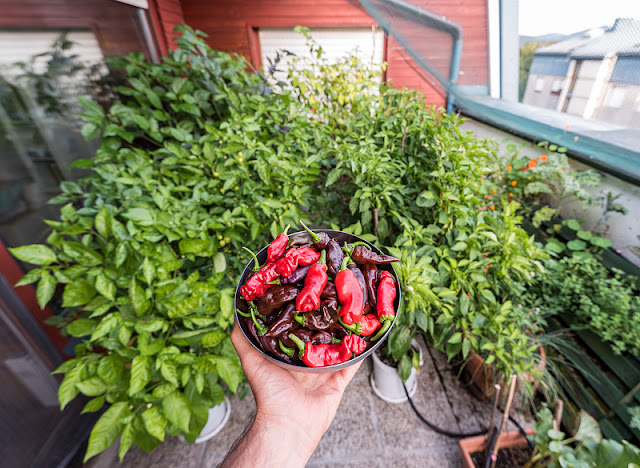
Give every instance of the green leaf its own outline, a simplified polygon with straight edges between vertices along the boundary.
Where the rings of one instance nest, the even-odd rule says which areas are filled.
[[[456,252],[465,250],[467,248],[467,244],[464,242],[457,242],[452,248],[451,246],[451,250]]]
[[[241,366],[238,360],[225,357],[221,357],[216,360],[216,367],[220,376],[227,384],[230,390],[234,393],[236,393],[238,386],[244,379],[244,374]]]
[[[124,374],[124,363],[122,358],[116,354],[108,355],[100,359],[97,370],[97,373],[105,382],[110,383],[119,384]]]
[[[38,265],[48,265],[57,261],[57,258],[54,252],[47,246],[36,244],[31,245],[27,245],[15,248],[10,248],[9,251],[18,259],[25,262]]]
[[[14,286],[17,287],[26,285],[31,284],[39,280],[43,271],[43,269],[37,268],[26,273]]]
[[[124,428],[120,441],[119,454],[119,458],[120,462],[122,462],[127,452],[134,442],[135,438],[135,430],[131,423],[127,423]]]
[[[76,386],[82,393],[88,396],[97,396],[103,394],[109,387],[100,377],[95,376],[85,380],[77,383]]]
[[[339,178],[342,174],[342,169],[338,168],[334,168],[334,169],[330,171],[326,178],[325,187],[328,187],[334,184]]]
[[[82,374],[84,370],[85,364],[81,364],[72,369],[66,374],[64,379],[58,389],[58,397],[60,405],[62,411],[70,401],[77,395],[79,391],[75,385],[81,381]]]
[[[598,442],[602,439],[602,434],[598,422],[584,410],[580,410],[577,424],[578,428],[574,436],[575,439],[580,441],[591,440]]]
[[[147,311],[150,306],[150,302],[146,298],[145,292],[141,286],[136,283],[135,278],[132,277],[131,282],[129,288],[129,297],[136,313],[140,315]]]
[[[411,332],[408,328],[396,326],[391,330],[389,337],[389,347],[392,358],[396,361],[399,361],[403,355],[407,353],[411,344]]]
[[[580,229],[580,225],[578,221],[574,219],[569,219],[571,220],[566,221],[566,226],[575,231],[579,231]]]
[[[496,301],[496,299],[494,295],[490,290],[484,289],[482,290],[481,291],[481,295],[490,303],[495,303]]]
[[[194,239],[184,238],[179,243],[179,247],[182,254],[189,254],[191,253],[196,254],[204,251],[209,245],[209,241],[201,239]]]
[[[595,236],[590,239],[591,243],[596,246],[602,248],[608,248],[612,246],[613,244],[611,240],[602,237],[596,236]]]
[[[398,364],[397,369],[399,375],[403,382],[406,382],[410,375],[413,368],[411,360],[407,354],[403,355]]]
[[[103,258],[101,254],[90,248],[78,242],[63,241],[62,245],[64,253],[82,265],[91,266],[101,265],[103,262]]]
[[[49,302],[52,298],[54,294],[56,289],[57,283],[56,279],[45,270],[43,270],[41,274],[41,278],[39,282],[37,287],[36,294],[37,301],[41,309],[45,310],[44,309]]]
[[[141,226],[152,226],[155,222],[155,218],[153,212],[145,208],[131,208],[126,212],[121,215],[128,219]]]
[[[81,132],[82,136],[88,141],[93,140],[99,137],[101,132],[101,128],[93,123],[85,123],[82,127]]]
[[[465,339],[462,343],[462,355],[463,359],[466,359],[470,351],[471,347],[471,340],[469,339]]]
[[[82,306],[89,303],[96,293],[94,288],[87,280],[79,278],[65,286],[63,294],[63,307],[69,307]]]
[[[153,361],[151,357],[147,356],[139,356],[134,357],[133,362],[132,360],[130,383],[128,393],[131,396],[143,390],[146,385],[148,384],[151,379],[153,371]]]
[[[567,247],[571,250],[575,251],[584,250],[587,246],[586,242],[583,241],[578,239],[575,239],[568,242],[567,243]]]
[[[422,193],[418,196],[416,200],[416,204],[420,207],[427,208],[434,206],[437,202],[432,192],[428,191]]]
[[[213,259],[214,267],[214,272],[216,273],[220,273],[225,271],[227,266],[226,264],[226,260],[224,255],[222,252],[218,252],[214,255]]]
[[[94,320],[83,318],[79,318],[70,323],[65,329],[68,334],[74,337],[83,337],[92,334],[97,324]]]
[[[142,269],[143,275],[147,284],[151,285],[156,273],[154,265],[149,261],[148,257],[145,257],[143,262],[142,265]]]
[[[234,308],[233,297],[228,291],[224,291],[220,297],[220,310],[223,318],[227,319],[232,317],[234,312]]]
[[[104,117],[104,112],[100,105],[94,101],[81,95],[77,95],[77,99],[80,104],[90,116],[94,117]]]
[[[114,443],[123,430],[123,420],[130,412],[128,406],[129,402],[117,402],[112,405],[102,416],[94,426],[89,438],[88,447],[85,455],[84,462],[93,456],[103,451]]]
[[[220,343],[228,336],[227,333],[217,332],[210,332],[203,336],[202,341],[202,347],[215,347]]]
[[[462,334],[459,332],[455,332],[448,341],[448,344],[454,344],[461,343],[462,339]]]
[[[108,208],[103,207],[97,214],[95,218],[94,223],[96,229],[100,235],[106,238],[109,237],[111,229],[111,217],[107,209]]]
[[[81,414],[97,412],[98,411],[103,407],[105,402],[105,396],[102,396],[94,398],[87,403],[81,412]]]
[[[119,315],[114,314],[106,316],[102,319],[94,331],[91,337],[91,341],[95,341],[105,336],[115,329],[120,325],[121,321]]]
[[[118,267],[122,265],[126,259],[127,255],[127,245],[123,243],[119,243],[116,249],[115,258],[115,266]]]
[[[167,420],[174,424],[185,432],[189,432],[189,425],[191,414],[191,410],[189,402],[185,396],[180,392],[176,390],[165,397],[162,402],[162,406]]]
[[[103,296],[113,301],[115,299],[115,295],[117,288],[113,281],[109,279],[101,272],[97,275],[96,280],[95,287],[98,292]]]
[[[164,441],[165,435],[165,429],[167,421],[158,407],[154,406],[143,412],[141,416],[145,429],[154,437],[161,441]]]

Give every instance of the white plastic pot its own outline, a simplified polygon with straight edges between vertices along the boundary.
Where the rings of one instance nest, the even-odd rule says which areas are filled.
[[[208,413],[209,413],[207,422],[195,442],[196,444],[204,442],[210,439],[222,430],[229,419],[231,408],[229,399],[225,396],[224,402],[214,407],[209,409]]]
[[[407,401],[407,397],[403,387],[403,383],[395,367],[392,367],[382,362],[375,352],[371,355],[373,362],[373,369],[370,378],[370,383],[375,394],[384,401],[391,403],[401,403]],[[416,369],[412,368],[410,375],[405,383],[409,397],[413,397],[417,389]],[[420,365],[423,366],[423,349],[415,338],[411,343],[412,347],[418,352]]]

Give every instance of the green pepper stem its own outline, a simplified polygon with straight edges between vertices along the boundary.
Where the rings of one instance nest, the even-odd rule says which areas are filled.
[[[370,341],[374,342],[378,340],[382,337],[383,337],[390,327],[393,322],[393,320],[387,320],[383,322],[383,326],[374,337],[372,337]]]
[[[269,282],[263,283],[265,284],[280,285],[281,283],[279,278],[277,278]]]
[[[294,316],[294,320],[296,320],[300,325],[304,326],[305,324],[304,316],[297,314],[295,315]]]
[[[303,227],[309,234],[312,238],[313,242],[318,242],[321,240],[321,236],[320,235],[315,233],[308,227],[307,227],[301,219],[299,222]]]
[[[318,259],[317,263],[326,265],[327,264],[326,261],[327,254],[326,253],[326,249],[325,249],[323,250],[322,251],[319,260]]]
[[[251,314],[247,312],[243,312],[237,308],[235,309],[237,314],[247,318],[250,318],[251,316]]]
[[[269,328],[259,322],[258,321],[256,315],[260,315],[261,317],[265,317],[263,316],[257,312],[257,308],[253,302],[251,302],[250,304],[249,302],[251,318],[256,327],[258,336],[262,336],[266,334]]]
[[[288,235],[288,231],[290,228],[290,224],[288,224],[285,228],[283,232],[282,233],[282,234],[287,235]]]
[[[351,259],[349,255],[346,255],[342,261],[340,269],[340,271],[345,270],[347,269],[347,265],[351,262]]]
[[[294,349],[292,348],[290,348],[284,345],[281,340],[278,340],[278,343],[280,350],[288,356],[291,357],[293,357],[294,353]]]
[[[305,342],[294,334],[293,333],[289,333],[288,337],[295,343],[299,350],[299,356],[301,359],[304,355],[305,346]]]
[[[260,269],[260,265],[256,255],[254,254],[255,253],[246,247],[244,245],[242,248],[251,254],[252,258],[253,256],[254,264],[253,271],[259,271]]]
[[[346,328],[348,330],[355,334],[360,335],[362,331],[362,324],[360,323],[355,323],[351,325],[348,325],[341,320],[341,317],[338,318],[340,324]]]
[[[332,336],[332,344],[339,344],[343,341],[339,339],[334,336],[333,338]]]
[[[360,245],[363,246],[369,250],[371,250],[371,249],[370,245],[366,243],[361,241],[358,241],[351,244],[350,245],[351,248],[355,248],[355,247]]]

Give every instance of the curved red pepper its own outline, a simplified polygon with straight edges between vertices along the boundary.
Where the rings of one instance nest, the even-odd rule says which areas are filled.
[[[336,276],[334,281],[341,306],[340,315],[345,324],[350,325],[361,321],[363,315],[364,297],[360,284],[352,271],[346,268],[350,258],[346,255],[340,270]]]
[[[277,279],[279,275],[276,271],[276,263],[267,263],[240,288],[240,292],[246,301],[251,301],[264,295],[264,294],[272,285],[267,284]]]
[[[267,262],[273,263],[280,259],[284,255],[287,245],[289,239],[287,233],[289,226],[288,224],[283,233],[279,234],[269,246],[267,250]]]
[[[362,329],[360,335],[363,336],[368,336],[374,333],[381,325],[381,324],[377,317],[373,314],[363,315],[363,319],[360,322]]]
[[[324,367],[339,364],[350,360],[354,354],[360,354],[366,349],[367,345],[363,339],[355,335],[348,335],[338,344],[328,344],[314,345],[309,341],[305,342],[292,333],[288,337],[300,348],[300,356],[303,362],[309,367]]]
[[[308,312],[318,310],[320,307],[321,301],[320,297],[326,285],[327,281],[326,250],[323,250],[317,263],[313,264],[309,270],[305,279],[304,287],[300,293],[296,296],[296,309],[301,312]]]
[[[291,249],[286,252],[283,258],[279,259],[275,264],[277,273],[285,277],[289,277],[298,266],[303,266],[310,265],[317,262],[321,254],[310,247],[304,247],[297,249]]]
[[[396,297],[396,289],[394,279],[388,271],[382,271],[377,293],[377,302],[376,306],[378,317],[383,326],[380,330],[370,341],[375,341],[382,337],[390,327],[395,317],[394,301]]]

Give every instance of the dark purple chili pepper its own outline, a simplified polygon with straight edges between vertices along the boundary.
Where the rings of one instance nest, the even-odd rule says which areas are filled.
[[[319,331],[312,335],[311,340],[312,344],[316,345],[321,344],[331,344],[333,341],[333,335],[330,333],[326,331]]]
[[[301,314],[296,314],[295,320],[303,326],[311,330],[323,331],[328,329],[338,322],[338,305],[337,300],[333,300],[329,299],[322,302],[319,311],[314,311]]]
[[[278,317],[274,323],[270,327],[266,334],[267,336],[276,337],[283,334],[286,336],[293,327],[297,326],[297,322],[295,322],[294,318],[296,314],[295,304],[291,303],[282,309],[282,310],[278,315]]]
[[[325,286],[325,287],[320,297],[321,297],[322,300],[332,299],[336,301],[338,300],[336,287],[335,284],[329,281]]]
[[[289,240],[287,244],[287,248],[298,248],[304,246],[306,246],[310,244],[309,240],[307,236],[303,234],[299,234],[297,235],[293,235],[289,237]]]
[[[367,264],[379,264],[395,262],[400,260],[396,258],[388,255],[380,255],[374,252],[363,245],[356,245],[353,249],[351,253],[351,258],[355,263],[360,265]]]
[[[315,233],[309,229],[301,220],[300,223],[307,232],[308,232],[312,239],[313,244],[317,249],[322,250],[326,249],[328,244],[330,240],[329,236],[325,232]]]
[[[344,258],[344,253],[342,249],[338,243],[335,239],[331,239],[326,248],[327,256],[327,274],[332,277],[335,277],[340,270],[341,265]]]
[[[380,272],[376,266],[368,264],[364,266],[363,273],[368,294],[369,302],[373,310],[377,309],[376,308],[376,293],[380,279]]]
[[[286,285],[297,284],[295,283],[303,282],[308,272],[312,265],[306,265],[308,266],[299,267],[288,277],[280,276],[280,280],[281,284]]]
[[[267,316],[281,309],[285,304],[294,301],[301,289],[293,285],[277,285],[270,288],[257,302],[257,309],[260,314]]]

